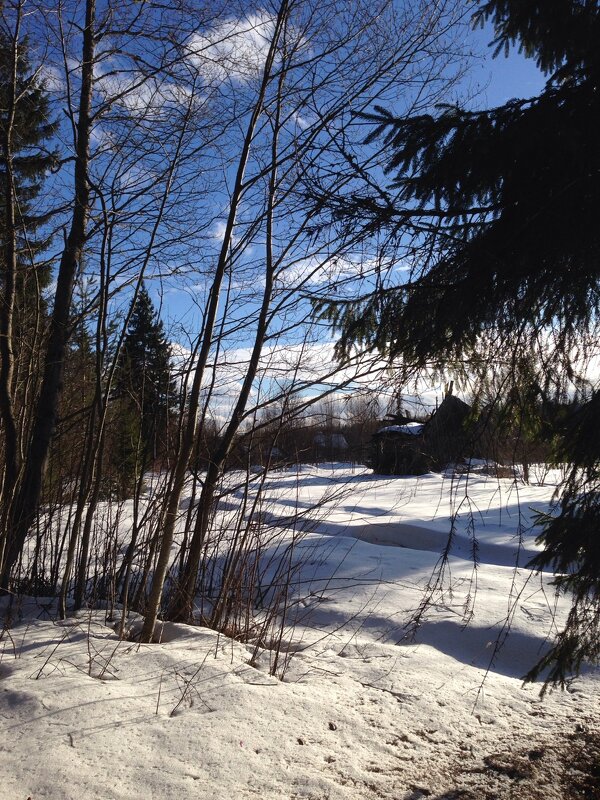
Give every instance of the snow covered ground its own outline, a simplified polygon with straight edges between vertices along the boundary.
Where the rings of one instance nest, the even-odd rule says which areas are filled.
[[[389,479],[339,464],[273,473],[266,484],[271,522],[298,539],[295,555],[302,565],[278,664],[273,650],[234,641],[207,629],[165,623],[159,644],[143,645],[119,639],[101,611],[58,623],[42,601],[27,600],[14,610],[12,623],[0,640],[0,797],[4,800],[51,800],[206,798],[303,798],[307,800],[537,798],[597,798],[582,765],[596,745],[600,677],[592,669],[563,692],[555,691],[540,700],[539,685],[522,685],[521,677],[538,658],[566,612],[563,601],[556,605],[548,576],[534,576],[524,566],[536,547],[530,521],[535,510],[547,510],[554,485],[530,486],[480,475],[450,479],[439,475]],[[453,519],[453,536],[444,583],[414,640],[406,639],[405,625],[417,611],[447,542]],[[326,505],[304,519],[301,538],[294,512],[324,500]],[[476,538],[479,566],[474,570],[472,555]]]

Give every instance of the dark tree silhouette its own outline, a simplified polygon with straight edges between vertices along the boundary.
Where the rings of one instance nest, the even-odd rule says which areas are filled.
[[[76,131],[76,148],[73,178],[73,202],[71,218],[57,272],[56,289],[49,323],[40,390],[32,414],[31,432],[22,469],[10,511],[9,523],[3,537],[3,561],[0,571],[0,587],[5,588],[9,585],[11,570],[21,555],[29,531],[37,514],[40,502],[44,473],[51,441],[56,422],[66,349],[70,333],[70,321],[71,299],[76,272],[82,256],[86,235],[86,229],[90,206],[90,188],[88,177],[94,52],[96,44],[94,30],[96,13],[95,0],[85,0],[85,22],[82,39],[82,63]]]
[[[168,431],[169,415],[177,400],[176,386],[172,376],[170,347],[165,336],[163,324],[158,316],[146,287],[142,285],[128,326],[121,350],[114,383],[120,417],[119,426],[118,455],[122,476],[126,483],[136,478],[138,473],[164,453]]]
[[[18,419],[23,417],[23,409],[18,407],[17,386],[23,394],[30,394],[31,373],[35,372],[35,351],[39,346],[39,332],[46,310],[42,291],[50,282],[50,266],[39,257],[49,244],[49,237],[38,232],[46,217],[36,214],[34,204],[41,192],[48,172],[56,161],[56,154],[48,143],[57,128],[49,115],[49,101],[43,85],[29,63],[27,41],[19,41],[18,32],[11,35],[0,28],[0,354],[0,412],[4,428],[4,487],[3,498],[6,514],[16,482],[24,433]]]
[[[600,228],[596,219],[600,202],[600,142],[594,120],[600,119],[600,3],[569,0],[547,3],[531,0],[491,0],[479,4],[474,21],[492,21],[497,54],[515,45],[547,75],[547,84],[538,97],[514,100],[483,112],[443,106],[436,115],[397,118],[381,107],[367,117],[375,126],[369,140],[381,139],[389,152],[388,173],[393,176],[392,186],[375,194],[355,194],[335,200],[335,215],[363,227],[366,234],[383,229],[398,237],[412,233],[421,253],[420,266],[402,286],[390,287],[352,302],[329,304],[323,311],[341,332],[338,350],[342,356],[357,344],[381,351],[414,366],[455,363],[470,355],[478,358],[492,339],[497,353],[525,352],[533,340],[541,343],[537,382],[546,389],[559,376],[574,377],[573,355],[586,343],[596,344],[600,293]],[[570,619],[551,652],[527,676],[534,679],[545,668],[550,682],[561,683],[586,660],[600,657],[600,440],[594,427],[600,400],[597,395],[574,418],[561,455],[573,465],[558,516],[541,520],[543,552],[534,560],[534,567],[552,567],[562,575],[555,580],[559,588],[574,592]]]

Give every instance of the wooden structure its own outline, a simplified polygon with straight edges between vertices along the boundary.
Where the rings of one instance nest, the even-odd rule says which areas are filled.
[[[377,474],[400,475],[418,475],[442,468],[445,464],[457,461],[466,456],[473,455],[468,451],[470,441],[469,430],[472,413],[471,407],[454,395],[448,393],[442,403],[427,421],[421,422],[404,417],[399,418],[395,424],[383,426],[373,437],[370,465]]]

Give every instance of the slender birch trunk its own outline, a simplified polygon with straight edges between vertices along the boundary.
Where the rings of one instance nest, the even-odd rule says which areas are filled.
[[[189,398],[188,417],[182,436],[181,444],[175,465],[173,485],[166,508],[163,533],[158,559],[153,578],[145,619],[140,638],[144,642],[150,642],[153,635],[170,561],[180,499],[184,486],[186,473],[196,440],[201,385],[212,344],[213,333],[219,308],[220,293],[228,262],[228,255],[239,206],[244,190],[244,177],[253,139],[258,121],[263,111],[263,107],[280,38],[287,12],[288,0],[282,0],[264,68],[257,98],[246,130],[232,194],[224,236],[209,297],[202,339]]]

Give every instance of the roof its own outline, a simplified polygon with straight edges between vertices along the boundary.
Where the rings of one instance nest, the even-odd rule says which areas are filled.
[[[394,425],[386,426],[378,430],[376,434],[397,433],[416,436],[421,435],[426,424],[413,421],[402,425]]]

